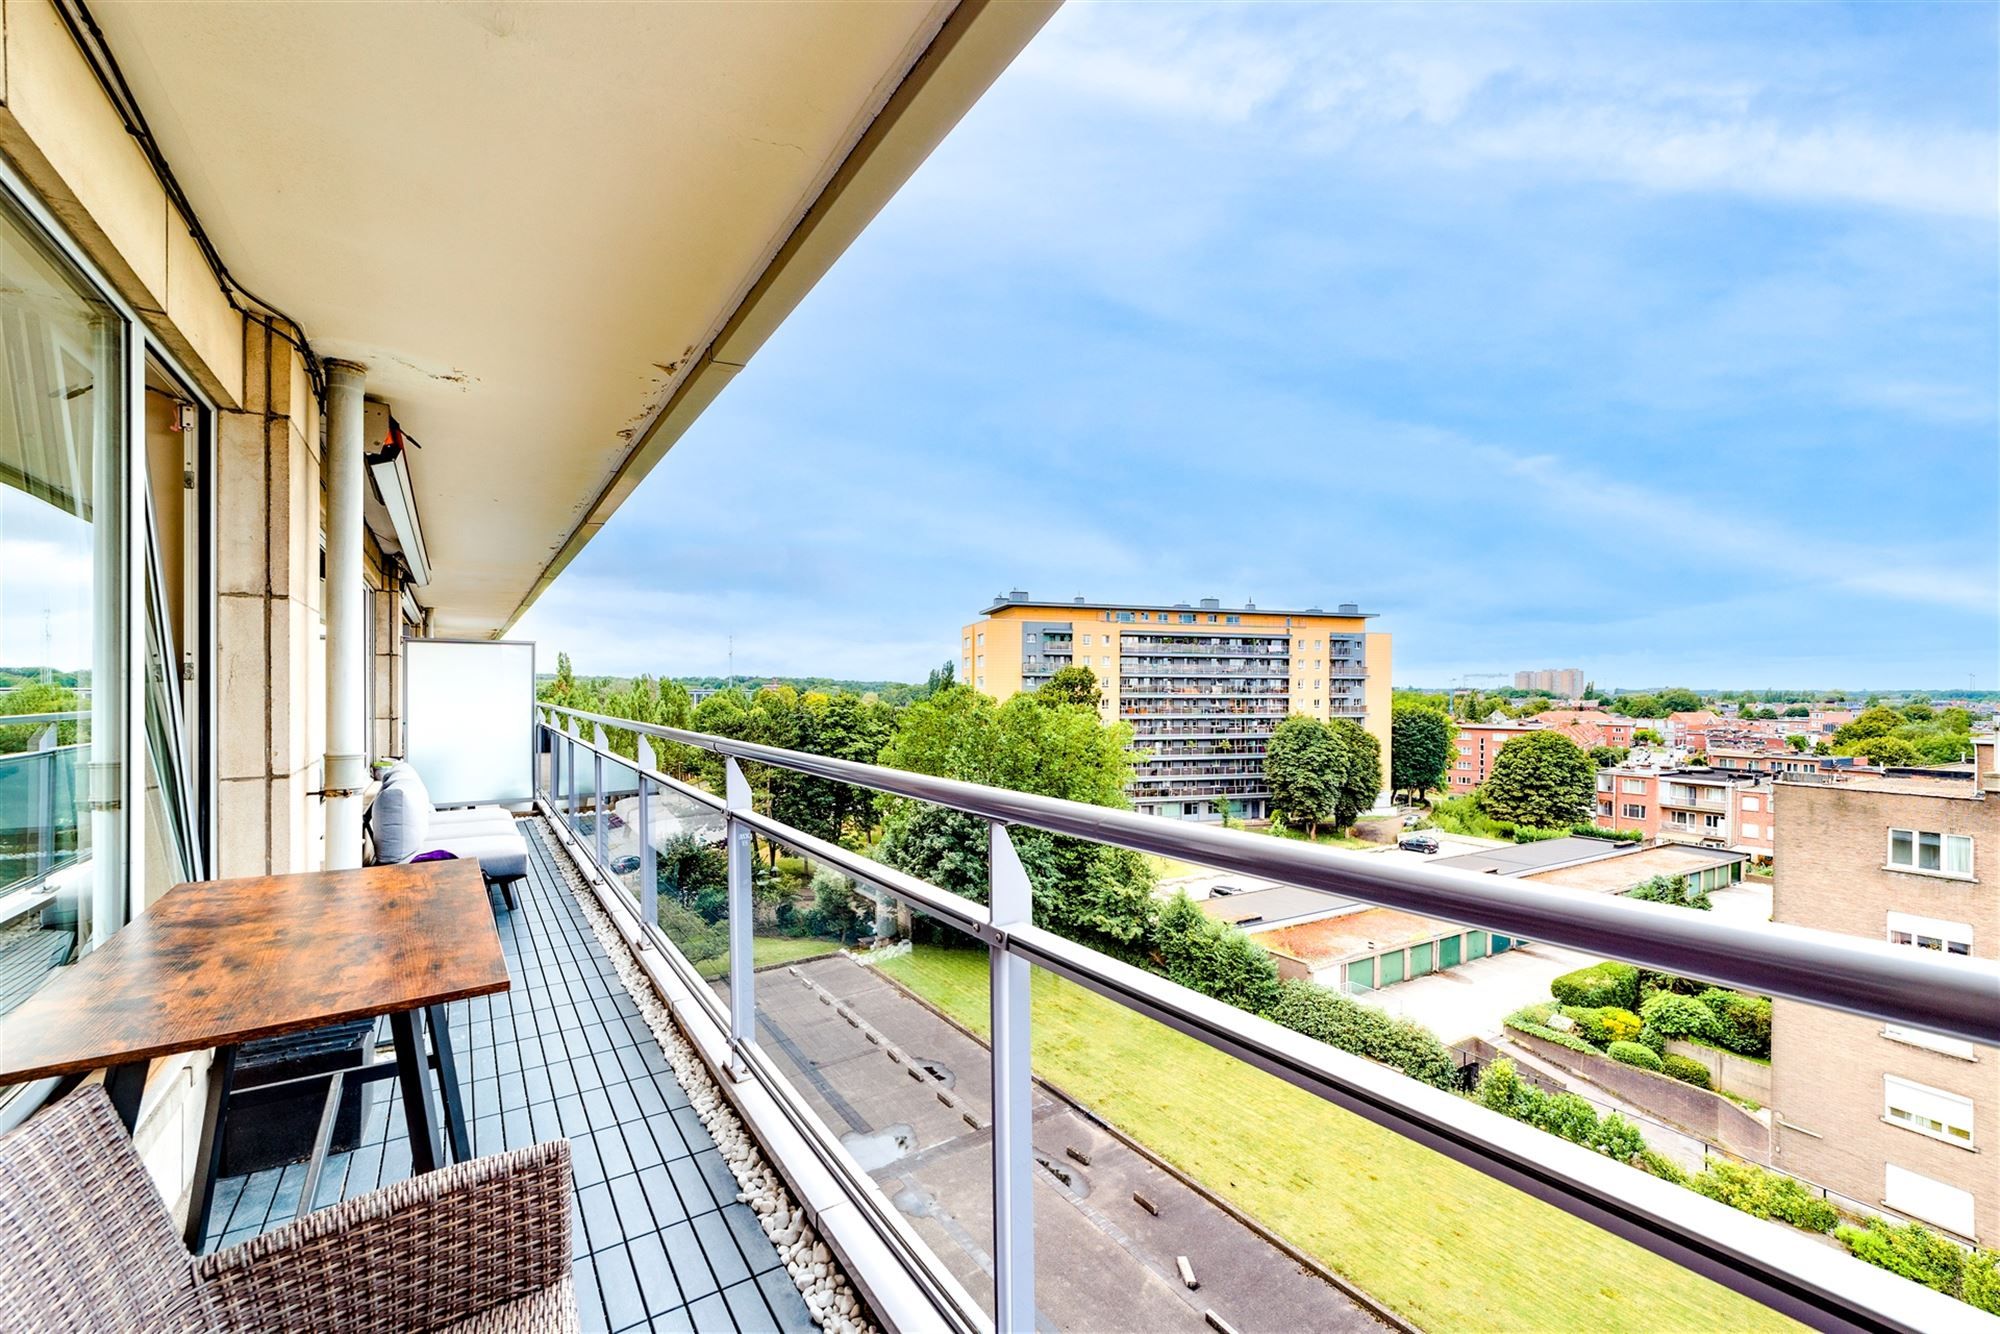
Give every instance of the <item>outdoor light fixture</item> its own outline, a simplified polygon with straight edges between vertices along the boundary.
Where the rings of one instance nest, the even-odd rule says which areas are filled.
[[[428,557],[419,521],[414,492],[407,464],[407,445],[411,443],[391,416],[382,448],[368,456],[368,465],[375,489],[408,572],[408,582],[417,586],[427,586],[430,576]]]

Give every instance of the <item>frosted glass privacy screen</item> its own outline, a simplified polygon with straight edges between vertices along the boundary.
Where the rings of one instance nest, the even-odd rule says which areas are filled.
[[[406,757],[416,767],[436,805],[523,802],[532,800],[532,744],[535,649],[533,642],[425,640],[406,640]]]

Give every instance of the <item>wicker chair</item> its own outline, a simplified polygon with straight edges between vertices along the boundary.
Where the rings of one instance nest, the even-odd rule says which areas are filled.
[[[486,1334],[577,1330],[570,1257],[571,1168],[568,1141],[556,1141],[455,1165],[345,1201],[214,1255],[192,1258],[104,1093],[92,1086],[77,1091],[0,1141],[0,1327],[58,1331],[139,1330],[313,1330],[349,1334],[417,1330]]]

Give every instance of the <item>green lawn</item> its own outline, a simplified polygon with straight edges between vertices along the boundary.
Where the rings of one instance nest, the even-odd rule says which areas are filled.
[[[1789,1328],[1792,1322],[1740,1296],[1052,975],[1036,972],[1032,991],[1035,1071],[1416,1324],[1431,1330],[1742,1331]],[[878,966],[982,1035],[988,1027],[987,963],[984,952],[919,946],[914,953]]]
[[[839,942],[817,937],[795,937],[757,935],[753,937],[753,961],[756,968],[789,963],[833,953],[841,947]],[[695,967],[700,976],[711,980],[725,974],[729,968],[727,955],[701,961]]]

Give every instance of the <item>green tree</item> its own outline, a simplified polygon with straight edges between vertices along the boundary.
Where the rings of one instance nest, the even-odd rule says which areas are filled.
[[[1657,707],[1664,713],[1697,711],[1704,705],[1701,697],[1691,690],[1681,687],[1674,687],[1657,693],[1655,698]]]
[[[1051,706],[1066,704],[1080,705],[1096,711],[1102,703],[1103,694],[1095,675],[1088,666],[1073,664],[1056,671],[1032,696],[1039,702]]]
[[[1885,734],[1866,737],[1858,740],[1836,744],[1834,754],[1863,757],[1873,764],[1885,766],[1909,766],[1922,764],[1925,758],[1912,743],[1900,737]]]
[[[1628,748],[1602,745],[1590,748],[1589,755],[1594,765],[1599,768],[1611,768],[1623,763],[1629,754]]]
[[[1381,791],[1382,781],[1381,747],[1378,739],[1353,720],[1342,718],[1333,720],[1325,726],[1344,755],[1339,782],[1335,790],[1332,822],[1336,831],[1347,829],[1361,813],[1372,806]]]
[[[1411,792],[1421,801],[1431,789],[1445,786],[1455,755],[1456,726],[1428,697],[1399,699],[1392,707],[1391,728],[1391,792]]]
[[[1589,819],[1595,786],[1595,769],[1588,755],[1569,738],[1554,730],[1524,733],[1509,740],[1495,756],[1488,780],[1477,790],[1480,809],[1493,818],[1536,828],[1563,828]]]
[[[931,670],[921,690],[920,698],[929,698],[955,683],[955,663],[948,659],[938,667]]]
[[[1126,807],[1124,789],[1131,776],[1129,725],[1103,724],[1089,709],[1045,707],[1028,695],[1015,695],[1003,705],[964,685],[952,685],[903,710],[879,762],[891,767],[1108,807]],[[1009,831],[1033,886],[1036,924],[1085,942],[1129,951],[1149,934],[1156,908],[1151,896],[1152,872],[1138,854],[1018,826]],[[987,899],[988,823],[979,817],[911,801],[889,801],[877,856],[887,863],[980,903]]]
[[[75,691],[61,685],[37,681],[0,694],[0,717],[77,711],[78,698]],[[23,752],[36,744],[47,725],[21,724],[12,726],[0,726],[0,754]],[[73,720],[55,724],[57,745],[74,745],[78,739],[78,724]]]
[[[1787,745],[1793,752],[1804,753],[1809,749],[1812,740],[1804,734],[1788,734],[1785,739]]]
[[[1871,706],[1849,722],[1837,728],[1832,738],[1835,747],[1875,737],[1889,735],[1904,723],[1903,717],[1894,710],[1879,706]]]
[[[1659,745],[1664,744],[1664,739],[1660,732],[1651,728],[1637,728],[1634,733],[1634,743],[1645,745]]]
[[[1609,708],[1611,712],[1628,717],[1659,717],[1664,711],[1654,696],[1646,694],[1621,695],[1610,702]]]
[[[1291,715],[1277,725],[1267,743],[1264,764],[1265,779],[1272,793],[1272,812],[1290,828],[1305,830],[1309,837],[1316,837],[1319,824],[1331,820],[1346,776],[1347,753],[1326,724],[1303,715]]]

